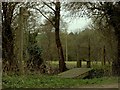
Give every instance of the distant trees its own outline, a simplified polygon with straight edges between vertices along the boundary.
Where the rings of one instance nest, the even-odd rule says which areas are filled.
[[[113,72],[115,75],[119,75],[120,73],[119,74],[120,70],[120,33],[119,35],[120,31],[119,29],[120,25],[119,26],[120,22],[120,17],[119,19],[120,11],[120,2],[98,2],[100,1],[93,3],[90,2],[90,3],[85,2],[81,3],[76,2],[72,2],[68,5],[69,11],[70,9],[74,10],[71,12],[74,12],[72,13],[77,12],[79,16],[80,11],[84,12],[85,15],[85,12],[87,16],[88,15],[90,17],[97,17],[101,18],[100,21],[100,23],[102,19],[106,20],[104,21],[104,25],[105,23],[110,27],[112,26],[114,28],[113,31],[114,29],[113,33],[115,34],[117,42],[117,56],[115,57],[117,57],[114,61],[113,59],[113,64],[112,69],[113,67]]]
[[[101,3],[103,2],[99,2],[95,4],[94,4],[92,8],[90,8],[94,13],[96,8],[97,11],[98,9],[99,14],[101,14],[103,18],[105,15],[106,19],[106,24],[107,22],[110,28],[111,25],[114,29],[113,28],[114,32],[113,33],[115,34],[117,42],[117,56],[115,57],[118,57],[114,60],[113,60],[112,64],[113,72],[114,75],[120,75],[119,71],[120,73],[120,28],[119,30],[120,26],[120,17],[119,19],[120,11],[120,2],[113,2],[115,3],[111,2],[107,2]]]
[[[99,62],[103,63],[104,57],[104,44],[105,46],[105,61],[106,63],[110,62],[111,64],[111,62],[114,58],[114,56],[113,52],[115,51],[113,47],[111,49],[111,44],[108,43],[112,43],[106,39],[103,38],[103,34],[98,31],[99,30],[95,30],[92,28],[86,28],[85,30],[81,31],[78,33],[72,33],[72,32],[67,34],[67,40],[68,56],[68,61],[70,61],[89,60],[89,57],[91,61],[91,65],[93,61],[94,62]],[[40,33],[42,34],[38,35],[38,40],[42,42],[38,43],[40,44],[41,43],[42,47],[44,46],[44,50],[48,50],[46,49],[48,48],[46,42],[47,44],[48,40],[44,38],[47,36],[43,34],[45,33]],[[65,44],[66,36],[65,38],[66,34],[64,31],[61,31],[60,36],[61,34],[61,38],[64,54],[65,57],[66,47],[66,42]],[[51,48],[51,52],[55,54],[53,55],[52,56],[52,60],[56,60],[56,56],[57,54],[55,48],[55,43],[54,45],[55,41],[52,39],[55,37],[51,38],[51,43],[52,47]],[[54,32],[52,33],[51,31],[51,35],[54,36]],[[90,51],[89,49],[89,43],[90,45]],[[90,52],[90,57],[89,56],[89,50]],[[89,41],[89,37],[90,39],[90,44]],[[41,35],[41,39],[40,37]]]

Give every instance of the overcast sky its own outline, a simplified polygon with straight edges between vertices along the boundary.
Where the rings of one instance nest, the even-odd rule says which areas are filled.
[[[64,11],[64,9],[61,8],[61,11],[60,14],[61,14],[61,18],[63,20],[63,22],[66,22],[68,26],[67,28],[67,31],[69,34],[70,32],[78,32],[84,30],[87,26],[89,26],[91,22],[91,19],[86,16],[83,16],[83,17],[75,16],[74,18],[69,11]],[[46,20],[46,18],[44,18],[44,16],[41,15],[40,13],[38,15],[41,15],[41,17],[38,18],[41,18],[41,20],[39,19],[39,21],[43,21]],[[48,10],[49,11],[49,8],[47,7],[46,10]],[[54,8],[54,7],[53,7]],[[45,9],[44,10],[45,10]],[[64,23],[63,23],[64,24]],[[64,26],[64,25],[63,26]]]
[[[62,10],[61,8],[61,16],[64,22],[66,22],[68,24],[68,28],[67,32],[77,32],[82,31],[83,30],[91,24],[92,20],[91,19],[86,16],[88,15],[84,15],[80,16],[80,14],[78,16],[74,15],[76,16],[73,15],[73,17],[70,12],[71,11],[64,11],[64,7]],[[82,14],[82,12],[83,12],[85,11],[80,11],[78,12]],[[83,17],[82,18],[82,16],[83,16]],[[79,30],[80,31],[78,31],[78,30]]]
[[[68,32],[78,32],[79,29],[80,31],[85,29],[84,28],[88,27],[90,25],[91,19],[79,17],[80,18],[76,18],[72,20],[70,21],[72,22],[68,22]]]

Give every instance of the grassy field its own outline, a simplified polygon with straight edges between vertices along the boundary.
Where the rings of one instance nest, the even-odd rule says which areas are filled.
[[[114,84],[118,83],[117,78],[115,77],[104,77],[100,78],[86,79],[70,79],[60,78],[56,76],[40,75],[25,75],[23,76],[3,76],[3,82],[2,80],[3,84],[3,88],[79,88],[84,86],[88,86],[103,85]]]
[[[72,61],[66,61],[66,65],[69,69],[74,68],[76,67],[77,63],[78,62]],[[59,62],[57,61],[50,61],[50,65],[53,67],[57,67],[56,68],[59,66]]]
[[[66,65],[68,69],[74,68],[77,67],[77,62],[75,61],[66,61]],[[104,66],[100,63],[102,62],[97,62],[96,64],[96,62],[92,62],[91,65],[92,68],[99,68]],[[58,61],[51,61],[49,62],[52,67],[58,67],[59,63]],[[84,61],[82,61],[82,67],[86,67],[87,63]],[[110,67],[107,63],[106,66],[108,67],[109,66]]]

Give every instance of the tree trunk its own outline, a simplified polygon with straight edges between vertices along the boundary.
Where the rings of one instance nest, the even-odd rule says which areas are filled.
[[[77,60],[77,68],[81,68],[82,66],[82,60]]]
[[[107,9],[108,12],[107,13],[109,17],[109,24],[113,26],[115,33],[118,44],[117,45],[117,57],[114,61],[113,59],[112,65],[112,69],[113,75],[118,75],[116,76],[120,75],[120,2],[118,2],[117,4],[116,2],[116,7],[112,6],[110,6],[112,7]]]
[[[13,34],[12,30],[11,25],[13,14],[13,13],[15,6],[17,3],[11,3],[3,2],[2,5],[3,14],[2,15],[2,57],[4,61],[3,60],[4,63],[8,62],[9,66],[8,66],[10,71],[13,71],[13,66],[15,66],[13,50],[14,46],[13,48],[14,41],[13,43]]]
[[[117,34],[116,32],[117,40],[117,57],[112,63],[112,67],[113,75],[117,75],[118,76],[119,75],[120,77],[120,30],[118,28],[117,30]],[[119,28],[120,28],[120,27],[119,26]],[[115,29],[116,29],[116,28],[115,27]]]
[[[120,19],[115,20],[117,19],[113,17],[111,17],[111,21],[112,23],[111,24],[114,28],[117,41],[117,57],[114,61],[113,59],[112,66],[113,75],[118,75],[116,76],[120,75]],[[118,15],[117,17],[119,17]],[[120,12],[119,13],[120,15]],[[115,15],[116,15],[116,14],[115,13]]]
[[[117,66],[117,70],[119,77],[120,75],[120,30],[119,30],[118,43],[118,55]],[[119,27],[119,29],[120,29],[120,28]]]
[[[60,3],[58,0],[55,5],[55,11],[56,9],[55,14],[55,36],[57,48],[59,57],[59,71],[62,72],[66,70],[66,66],[64,57],[63,52],[63,50],[60,39],[59,32],[60,28],[59,30],[60,20]]]
[[[105,46],[104,44],[103,51],[103,65],[106,65],[106,51]]]

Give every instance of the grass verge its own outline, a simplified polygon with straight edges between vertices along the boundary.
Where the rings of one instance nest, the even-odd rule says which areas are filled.
[[[72,79],[60,78],[56,76],[40,75],[30,75],[18,76],[14,75],[10,76],[6,75],[4,76],[3,76],[2,80],[2,84],[3,88],[75,88],[79,87],[83,85],[94,85],[107,84],[118,83],[117,77],[103,77],[99,78],[87,79]]]

